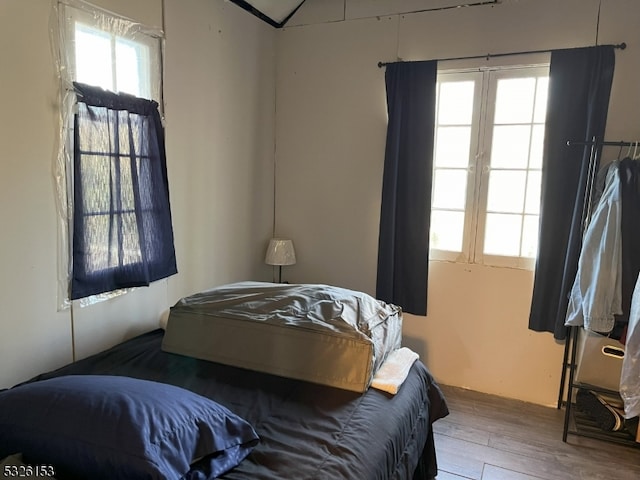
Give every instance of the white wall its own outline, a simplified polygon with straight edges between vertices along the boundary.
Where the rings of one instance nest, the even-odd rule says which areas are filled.
[[[272,228],[274,137],[277,143],[276,166],[277,187],[276,233],[290,236],[296,243],[298,262],[283,273],[291,281],[333,283],[374,293],[380,194],[386,121],[383,70],[377,68],[377,61],[410,60],[517,50],[587,45],[599,43],[627,42],[629,49],[618,52],[607,132],[608,139],[638,139],[640,40],[640,3],[635,0],[602,0],[599,30],[596,26],[599,0],[505,0],[501,6],[395,15],[434,2],[419,0],[308,0],[293,23],[316,24],[290,27],[278,32],[224,0],[99,0],[101,6],[152,26],[166,25],[165,90],[168,167],[179,275],[99,305],[74,309],[75,348],[78,359],[157,325],[159,315],[183,295],[230,281],[271,278],[271,270],[261,262]],[[0,221],[2,232],[0,288],[0,389],[72,360],[71,312],[57,310],[57,220],[52,172],[57,134],[57,82],[49,40],[50,2],[43,0],[0,0]],[[544,404],[555,403],[562,349],[550,336],[526,330],[533,273],[527,271],[431,262],[428,317],[405,317],[405,341],[422,355],[440,381]]]
[[[57,86],[49,42],[49,3],[40,1],[3,0],[0,4],[0,63],[2,70],[0,77],[0,221],[1,228],[0,269],[0,387],[5,387],[53,365],[59,365],[71,359],[71,341],[69,313],[56,313],[57,299],[57,279],[56,211],[52,171],[56,128],[56,110]]]
[[[74,322],[75,356],[80,359],[138,333],[158,327],[160,315],[181,296],[224,283],[245,279],[270,280],[272,270],[263,264],[263,254],[272,232],[275,68],[275,30],[225,0],[94,0],[98,6],[151,26],[161,27],[164,19],[166,34],[165,79],[167,158],[178,268],[178,275],[101,304],[59,312],[57,293],[57,219],[53,167],[58,126],[58,85],[49,37],[51,4],[48,0],[0,0],[0,223],[2,227],[2,247],[0,251],[0,389],[72,361],[72,317]]]
[[[290,281],[331,283],[375,293],[379,211],[386,126],[384,70],[377,68],[377,61],[418,60],[521,51],[626,42],[629,49],[616,51],[617,65],[610,107],[607,139],[640,139],[638,69],[640,62],[640,1],[620,0],[505,0],[501,5],[446,10],[435,12],[393,14],[433,6],[434,2],[415,0],[367,2],[363,0],[307,0],[290,25],[278,34],[276,161],[276,230],[295,240],[299,263],[287,269]],[[404,342],[420,353],[440,382],[552,406],[557,400],[563,348],[550,334],[530,332],[527,327],[533,280],[532,271],[431,261],[427,317],[405,315]],[[539,61],[539,57],[520,56],[521,62]],[[470,64],[483,66],[485,59]],[[597,19],[601,2],[600,25]]]
[[[171,303],[186,295],[224,283],[249,279],[270,281],[272,272],[264,263],[264,254],[273,229],[273,199],[275,112],[275,29],[225,0],[171,0],[166,2],[166,69],[165,98],[167,121],[168,166],[178,261],[179,276],[169,281]]]

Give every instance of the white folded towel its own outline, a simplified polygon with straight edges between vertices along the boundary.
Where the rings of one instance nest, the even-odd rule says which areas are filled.
[[[371,387],[393,394],[397,394],[398,390],[406,378],[410,369],[413,364],[420,356],[405,346],[392,352],[381,366],[374,376]]]

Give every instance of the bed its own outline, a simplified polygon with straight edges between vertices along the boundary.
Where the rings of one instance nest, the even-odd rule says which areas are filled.
[[[40,375],[25,384],[30,386],[57,379],[105,377],[136,379],[180,388],[214,401],[247,422],[255,431],[259,440],[251,444],[247,454],[240,462],[217,477],[223,479],[346,479],[361,480],[386,479],[425,480],[435,478],[437,468],[432,423],[448,414],[446,402],[437,384],[423,363],[419,359],[412,364],[406,378],[395,395],[370,387],[363,393],[228,365],[164,351],[162,345],[165,330],[157,329],[124,342],[107,350],[54,371]],[[24,463],[40,463],[41,459],[24,457]],[[183,478],[210,478],[205,475],[190,475]],[[57,468],[55,478],[65,478]]]

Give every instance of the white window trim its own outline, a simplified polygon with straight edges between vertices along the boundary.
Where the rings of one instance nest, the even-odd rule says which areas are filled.
[[[59,26],[62,39],[60,47],[60,64],[61,77],[67,88],[71,88],[72,83],[76,77],[75,52],[75,26],[76,22],[91,28],[103,30],[111,36],[113,43],[115,36],[149,47],[150,52],[149,67],[151,74],[149,89],[151,93],[150,98],[159,103],[162,113],[162,85],[163,81],[162,62],[164,33],[160,29],[149,27],[118,15],[91,5],[80,0],[59,0]]]
[[[520,77],[519,72],[526,68],[527,72],[538,77],[548,75],[548,66],[534,66],[536,67],[515,67],[493,70],[495,82],[488,82],[487,88],[489,89],[485,111],[486,117],[484,123],[485,131],[482,136],[486,143],[482,147],[481,166],[483,179],[487,178],[490,170],[491,146],[489,141],[489,133],[493,128],[493,120],[495,113],[497,80],[505,78],[515,78]],[[534,270],[537,258],[517,256],[505,256],[485,254],[479,247],[474,257],[477,263],[494,266]],[[485,216],[487,211],[488,191],[488,181],[482,183],[478,206],[478,212]],[[478,226],[476,238],[484,240],[486,221],[481,221]]]
[[[119,36],[150,45],[156,52],[150,62],[150,70],[156,73],[156,78],[152,78],[151,98],[157,102],[162,116],[164,111],[163,94],[163,79],[164,33],[161,29],[149,27],[95,6],[82,0],[52,0],[50,31],[52,48],[60,83],[60,131],[57,141],[57,153],[54,169],[54,173],[57,192],[58,230],[58,311],[68,310],[72,305],[69,295],[69,284],[71,276],[71,246],[73,219],[73,169],[73,118],[76,101],[73,85],[75,77],[75,20],[90,26],[112,26],[104,30],[117,31]],[[78,302],[80,306],[90,305],[119,295],[132,289],[128,289],[122,292],[107,293],[83,299]]]
[[[430,260],[441,260],[460,263],[469,263],[472,256],[474,239],[472,234],[475,230],[476,216],[468,212],[474,212],[478,187],[476,171],[477,165],[476,151],[480,151],[478,126],[480,125],[480,118],[481,111],[480,104],[482,96],[474,92],[474,100],[472,124],[471,141],[469,152],[467,190],[467,196],[465,204],[465,216],[464,229],[461,252],[457,252],[435,249],[430,249]],[[438,94],[440,85],[440,78],[445,77],[450,81],[468,80],[470,75],[481,85],[482,73],[478,71],[447,71],[438,73]],[[437,146],[437,138],[434,138],[434,153]],[[436,109],[439,109],[439,93],[437,97]]]
[[[536,258],[516,256],[489,255],[482,252],[485,229],[488,192],[488,174],[490,170],[491,148],[490,133],[493,128],[493,120],[495,111],[497,79],[493,83],[487,79],[489,73],[498,78],[518,77],[517,73],[525,69],[535,75],[541,76],[548,75],[549,64],[500,66],[439,70],[438,75],[438,85],[444,77],[449,81],[468,80],[471,76],[479,82],[480,91],[474,91],[474,112],[469,159],[467,193],[462,251],[458,252],[430,248],[429,261],[442,261],[531,270],[535,268]],[[479,105],[486,97],[486,106]],[[433,139],[435,152],[437,139]],[[478,175],[477,170],[482,170]]]

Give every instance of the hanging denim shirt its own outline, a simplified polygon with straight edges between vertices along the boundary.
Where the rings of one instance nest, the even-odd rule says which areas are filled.
[[[576,276],[570,295],[565,325],[570,326],[579,326],[584,325],[585,329],[601,333],[611,332],[615,324],[614,314],[622,314],[621,303],[621,205],[620,182],[617,161],[608,167],[604,190],[585,233]]]

